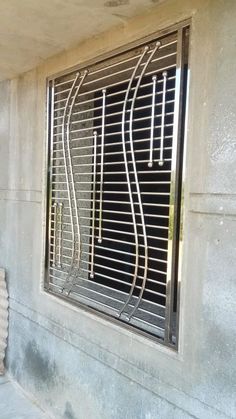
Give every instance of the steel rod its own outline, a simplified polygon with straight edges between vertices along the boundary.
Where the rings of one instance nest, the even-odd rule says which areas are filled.
[[[91,265],[90,278],[94,278],[94,251],[95,233],[95,210],[96,200],[95,202],[96,194],[96,164],[97,160],[96,156],[97,144],[97,133],[95,130],[94,135],[94,152],[93,171],[93,195],[92,214],[92,230],[91,249]]]
[[[100,183],[99,206],[99,233],[98,242],[101,243],[102,241],[102,217],[103,197],[103,181],[104,161],[104,152],[105,132],[105,116],[106,96],[106,89],[103,89],[102,94],[103,92],[103,99],[102,118],[102,123],[101,142],[101,164]]]
[[[61,267],[62,265],[62,255],[63,249],[62,251],[63,243],[62,237],[63,233],[62,227],[63,225],[63,203],[59,203],[59,233],[59,245],[58,262],[58,266]]]
[[[52,261],[54,268],[56,265],[56,257],[57,251],[56,253],[57,245],[57,238],[58,220],[58,204],[56,201],[53,205],[54,211],[55,224],[55,228],[53,230],[51,227],[51,231],[54,230],[54,239],[53,244],[54,242],[53,251],[53,263]]]
[[[167,75],[167,71],[165,71],[162,73],[163,77],[163,91],[162,104],[162,108],[161,127],[161,132],[160,151],[160,159],[158,163],[161,166],[163,166],[164,162],[164,153],[163,155],[164,147],[164,142],[165,124],[165,107],[166,89]]]
[[[152,102],[151,121],[150,140],[149,160],[148,165],[150,168],[153,166],[153,151],[154,133],[154,127],[155,109],[155,101],[156,85],[157,77],[155,74],[152,78],[153,82],[153,91]]]

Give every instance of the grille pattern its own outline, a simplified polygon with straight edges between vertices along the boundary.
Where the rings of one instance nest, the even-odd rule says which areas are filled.
[[[167,322],[170,300],[168,295],[175,280],[169,273],[172,260],[173,235],[176,229],[173,224],[176,195],[173,173],[176,167],[176,129],[180,90],[177,81],[177,70],[178,55],[182,52],[177,39],[182,29],[89,67],[53,78],[49,85],[50,104],[49,115],[50,132],[48,222],[47,255],[47,273],[46,288],[52,292],[110,315],[168,342],[166,336]],[[171,344],[175,339],[174,313],[172,309],[171,318],[172,325]]]

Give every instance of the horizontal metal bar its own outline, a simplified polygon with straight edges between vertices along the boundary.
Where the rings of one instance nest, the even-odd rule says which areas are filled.
[[[102,128],[102,124],[98,125],[93,125],[90,127],[80,128],[76,129],[72,129],[70,130],[70,134],[87,131],[91,130],[92,131]],[[138,122],[151,119],[151,116],[147,116],[145,117],[136,118],[135,117],[134,122]],[[106,124],[106,128],[111,127],[113,127],[121,124],[121,123],[120,119],[119,121]],[[145,127],[141,129],[134,129],[133,132],[138,132],[143,130],[147,130],[150,128],[146,127]],[[54,138],[63,134],[60,132],[58,133],[54,133],[53,136]],[[162,127],[161,123],[160,125],[154,125],[154,129],[160,128]],[[165,124],[165,128],[173,125],[173,122],[172,124]],[[114,135],[114,133],[107,133],[106,136]],[[126,132],[130,132],[130,130],[128,129],[124,131]],[[83,137],[79,137],[80,141]],[[93,118],[91,118],[90,121],[93,121]],[[64,125],[60,125],[61,128]],[[173,112],[170,114],[173,115]],[[54,127],[57,128],[58,126]],[[102,118],[97,118],[100,119]],[[83,122],[85,121],[80,121]],[[120,132],[119,130],[118,133]]]
[[[151,196],[170,196],[170,192],[140,192],[141,195],[146,196],[144,195]],[[104,194],[126,195],[130,193],[127,191],[109,190],[104,190]],[[58,189],[52,188],[52,192],[55,193],[64,193],[68,194],[68,191],[65,189]],[[79,194],[87,193],[91,194],[91,190],[81,190],[76,192]],[[135,191],[131,193],[133,194],[131,195],[136,195],[139,193]],[[118,200],[117,202],[119,202]]]
[[[118,102],[114,101],[113,103],[108,103],[106,106],[106,110],[115,106],[116,107],[123,104],[123,100]],[[83,109],[85,110],[76,111],[72,112],[72,117],[78,116],[81,115],[86,114],[88,113],[88,109]],[[150,108],[150,105],[144,105],[146,106],[141,106],[135,107],[135,111],[139,111],[146,110]],[[89,113],[93,113],[102,110],[102,106],[96,106],[98,107],[89,108]],[[146,99],[152,96],[152,94],[146,94],[138,97],[138,100],[145,99]],[[108,94],[107,97],[114,96],[119,94],[119,96],[122,92],[125,93],[125,89],[124,91],[120,91],[112,94]],[[116,112],[112,113],[107,113],[108,116],[115,116],[120,114],[120,112]],[[60,115],[58,116],[54,116],[53,120],[56,121],[63,118],[64,117]],[[158,102],[155,104],[155,108],[161,107],[162,106],[162,102]],[[166,101],[166,104],[170,104],[174,103],[174,99]],[[177,77],[173,76],[168,78],[168,81],[172,80],[176,78]],[[127,114],[131,113],[130,112],[130,109],[126,110]],[[90,102],[94,102],[94,98],[88,101]],[[128,99],[127,102],[128,103],[132,101],[132,99]],[[54,113],[58,113],[58,110],[55,110]],[[83,104],[87,104],[86,100]],[[80,105],[82,105],[81,102]],[[156,94],[158,93],[157,91]],[[63,109],[62,107],[61,110]],[[82,119],[81,122],[83,121]]]
[[[132,317],[135,318],[138,322],[139,322],[143,323],[148,326],[152,329],[157,329],[163,332],[164,332],[165,329],[158,326],[153,323],[148,322],[144,320],[139,317],[137,317],[137,314]],[[131,319],[131,325],[132,323],[132,318]],[[138,311],[137,312],[138,314]]]
[[[80,150],[80,151],[84,149],[87,150],[91,149],[94,147],[92,145],[88,144],[89,145],[81,146],[72,146],[73,151],[76,150]],[[122,145],[122,141],[118,141],[114,142],[106,142],[105,146],[106,148]],[[136,144],[148,142],[150,140],[149,136],[146,138],[138,139],[134,139],[133,143],[134,145]],[[55,148],[51,151],[54,153],[63,151],[63,149],[59,149]],[[55,147],[55,144],[62,144],[62,140],[61,140],[54,142],[53,146],[54,145]],[[165,139],[171,139],[174,137],[171,135],[167,135],[169,136],[165,136]],[[161,140],[161,138],[160,136],[156,136],[155,135],[154,140]],[[130,144],[130,141],[128,140],[124,143],[129,144]],[[98,147],[96,148],[101,148],[101,144],[96,146]],[[74,140],[77,141],[79,140]]]
[[[114,97],[118,95],[122,94],[126,92],[125,88],[124,90],[120,90],[116,92],[106,94],[108,98]],[[62,107],[54,109],[54,120],[55,120],[62,117],[60,116],[55,116],[59,111],[59,113],[64,110],[64,106],[62,106]],[[94,96],[93,98],[84,100],[80,102],[80,106],[89,104],[94,103]],[[139,95],[137,99],[138,100],[142,100],[147,98],[151,98],[152,94],[146,93],[145,94]],[[118,102],[114,101],[106,106],[111,107],[112,107],[116,105],[123,104],[123,100]],[[78,111],[73,111],[72,115],[79,115],[83,113],[87,113],[88,109],[84,110]],[[89,108],[90,113],[91,112],[102,109],[102,106],[98,106],[100,107]],[[152,86],[151,85],[151,83],[145,83],[143,84],[142,85],[142,89],[146,87]],[[176,79],[176,75],[168,77],[169,82],[170,81]],[[128,99],[127,102],[128,103],[132,101],[132,99]],[[162,80],[158,81],[156,82],[158,83],[162,83]],[[134,90],[136,88],[131,88],[130,91]],[[162,94],[160,93],[157,90],[156,94]],[[130,110],[127,111],[130,112]]]
[[[139,184],[142,185],[167,185],[171,183],[170,181],[140,181]],[[106,181],[102,183],[108,185],[127,185],[127,182],[123,181]],[[87,184],[91,185],[91,181],[79,181],[74,183],[81,184]],[[64,181],[52,181],[51,184],[66,184],[66,182]],[[135,184],[134,180],[133,182],[129,182],[132,184]],[[95,183],[99,184],[99,181]]]
[[[80,155],[72,156],[73,159],[81,158],[85,159],[84,158],[90,157],[88,158],[94,157],[94,153],[90,153],[92,154],[84,154]],[[106,152],[103,154],[107,157],[108,156],[115,156],[113,155],[119,156],[120,154],[123,155],[123,151],[118,151],[120,152]],[[146,149],[142,149],[140,150],[135,150],[135,154],[144,153],[146,153],[150,150]],[[59,160],[63,160],[63,157],[54,157],[53,156],[52,161]],[[172,147],[164,147],[163,150],[172,150]],[[161,150],[160,147],[157,147],[152,150],[154,151],[159,151]],[[126,153],[127,155],[131,153],[131,152],[129,149]],[[96,153],[96,156],[101,156],[101,153]]]
[[[132,246],[136,245],[134,243],[123,240],[120,240],[106,237],[105,240],[111,242],[125,244],[129,244],[127,245]],[[169,250],[161,248],[154,246],[148,246],[149,250],[159,251],[167,254]],[[70,239],[63,238],[63,241],[70,242],[71,244],[72,240]],[[140,244],[139,246],[140,248],[144,248],[144,245]],[[89,237],[89,235],[84,235],[87,237]],[[85,244],[84,242],[83,245]]]
[[[133,263],[109,257],[96,254],[95,257],[111,261],[122,264],[126,266],[135,266],[135,264]],[[151,272],[158,273],[166,275],[168,273],[165,271],[163,271],[152,268],[149,268],[148,271]],[[94,263],[88,260],[81,259],[81,263],[86,263],[89,265],[93,264]],[[63,258],[71,260],[71,256],[65,255],[63,255]],[[157,282],[154,280],[149,279],[150,282],[157,284],[162,284],[159,282]],[[83,251],[83,254],[86,254],[90,256],[93,254],[91,252],[87,252]],[[145,267],[140,265],[139,264],[139,269],[145,269]],[[125,273],[127,271],[122,271],[118,270],[117,272]],[[109,269],[109,266],[105,265],[104,268]],[[158,294],[158,295],[165,296],[165,294],[159,293]],[[128,273],[131,277],[133,275],[129,273]],[[97,265],[98,266],[102,267],[101,265]],[[95,263],[94,266],[96,266],[96,265]],[[52,261],[52,259],[49,260]],[[67,265],[70,266],[70,264]],[[89,272],[91,272],[90,269]],[[137,287],[138,289],[140,288],[138,287]],[[49,252],[52,253],[54,252]],[[63,264],[66,265],[68,264]]]
[[[169,216],[165,215],[153,214],[145,213],[145,217],[169,219]],[[130,215],[131,217],[131,213],[126,211],[120,211],[112,210],[112,213],[117,214]],[[80,206],[80,210],[83,211],[91,211],[91,208],[81,207]],[[111,211],[109,210],[103,210],[104,213],[109,213],[109,215]],[[69,207],[64,206],[64,210],[69,209]],[[141,214],[137,212],[136,211],[136,215],[138,216]]]
[[[168,204],[150,203],[143,203],[143,206],[161,207],[165,208],[169,208],[171,206]],[[119,204],[130,205],[130,203],[125,201],[119,201],[107,200],[103,200],[104,203],[115,204],[115,205]],[[87,199],[89,198],[83,199],[77,198],[77,201],[86,202],[90,202],[93,200],[91,199]],[[56,200],[61,201],[67,201],[68,199],[69,198],[56,197]],[[134,202],[134,205],[139,205],[138,203]],[[98,198],[97,200],[96,198],[96,202],[99,202]]]
[[[105,88],[107,89],[109,88],[118,86],[125,83],[129,82],[129,79],[122,80],[111,84],[105,85],[96,89],[90,90],[83,93],[77,95],[77,99],[84,95],[86,95],[97,92],[101,90],[101,88]],[[172,69],[176,67],[176,63],[175,63],[168,66],[165,66],[157,70],[157,69],[148,72],[144,75],[146,76],[154,74],[158,74],[164,71],[164,70],[168,70]],[[56,105],[58,103],[65,102],[66,100],[66,98],[64,99],[54,101],[54,105]],[[138,79],[139,77],[140,76],[136,76],[135,79]],[[73,99],[73,96],[71,96],[71,99]],[[96,100],[98,99],[100,98],[96,98]],[[142,86],[139,87],[142,88]],[[76,102],[75,105],[76,107]]]
[[[110,247],[108,248],[96,243],[95,247],[99,250],[103,250],[115,253],[117,253],[120,255],[122,254],[126,256],[134,256],[134,253],[132,253],[115,249]],[[159,262],[165,264],[167,264],[167,260],[163,260],[158,258],[150,257],[149,255],[149,259],[150,261]],[[72,251],[72,249],[71,248],[64,245],[63,248],[63,249],[68,251]],[[90,248],[90,243],[83,243],[83,247],[86,246]],[[164,284],[161,282],[155,280],[156,283],[162,285],[166,286],[166,284]],[[83,250],[83,253],[89,255],[90,253]],[[144,259],[145,256],[141,255],[138,256],[142,259]],[[152,280],[150,279],[150,281],[154,281]]]
[[[93,79],[84,83],[83,86],[88,86],[92,84],[97,83],[101,81],[106,79],[113,78],[127,72],[131,71],[131,72],[135,69],[135,65],[133,65],[133,66],[121,69],[117,71],[110,73],[106,74],[106,66],[102,70],[105,75],[95,79]],[[159,56],[151,61],[152,64],[165,59],[176,56],[177,53],[178,52],[174,51],[162,56]],[[68,93],[70,90],[70,86],[69,88],[55,92],[54,96],[57,96],[61,94]],[[144,67],[145,66],[145,62],[140,64],[140,68]],[[89,77],[96,73],[89,72]],[[139,56],[134,56],[133,59],[138,58],[142,55],[137,55]],[[107,86],[104,86],[101,84],[102,88]],[[148,51],[147,54],[150,54],[150,51]],[[159,72],[158,68],[157,71]]]
[[[81,288],[92,293],[98,294],[104,298],[107,298],[118,302],[123,304],[125,302],[108,294],[104,294],[91,288],[86,287],[81,285],[82,284],[75,283],[74,286],[76,288]],[[147,309],[142,309],[144,308],[140,307],[140,311],[143,312],[150,314],[160,319],[165,319],[165,317],[153,312],[148,311]],[[108,306],[108,305],[88,297],[88,296],[81,295],[82,298],[84,298],[88,299],[93,302],[106,306],[117,311],[113,306]],[[111,288],[106,286],[102,284],[99,284],[99,286],[111,292],[112,290]],[[54,278],[59,281],[62,280],[54,275],[50,274],[50,277]],[[78,279],[82,281],[88,281],[82,277],[78,276]],[[127,295],[127,294],[115,289],[114,291],[120,293]],[[148,300],[142,300],[144,301],[151,305],[152,305],[152,301],[150,304]],[[133,304],[129,304],[130,307],[133,307]],[[165,306],[161,306],[162,310]],[[55,285],[52,281],[52,285],[55,286]],[[80,296],[80,294],[77,295]]]
[[[130,285],[129,283],[125,281],[119,280],[116,278],[110,276],[103,273],[96,273],[97,276],[100,276],[110,280],[116,283],[122,284],[127,286],[131,286]],[[121,273],[127,275],[132,276],[132,274],[130,274],[124,271],[120,271],[113,268],[109,268],[103,265],[97,264],[95,262],[94,266],[100,267],[102,268],[109,269],[115,272]],[[151,294],[160,296],[165,298],[165,296],[161,295],[157,292],[146,288],[145,291],[151,293]],[[89,274],[90,272],[90,270],[81,267],[80,270]],[[162,307],[160,308],[166,307],[156,302],[155,301],[155,306]],[[135,285],[135,289],[141,289],[141,286]],[[138,278],[142,279],[142,276],[138,276]],[[149,302],[150,301],[146,299],[145,301]],[[116,288],[114,288],[114,291],[116,291]],[[104,296],[106,295],[102,294],[100,294]],[[76,284],[77,286],[80,284]],[[66,265],[65,262],[64,265]],[[69,263],[68,266],[70,266]],[[88,282],[90,281],[88,280],[87,280]],[[93,283],[93,281],[90,282]],[[111,288],[110,288],[111,290],[113,289]]]
[[[86,119],[73,121],[71,122],[71,126],[82,123],[83,124],[86,122],[93,122],[97,120],[101,120],[101,116],[96,116],[98,117],[91,117]],[[147,121],[153,117],[151,116],[143,116],[145,117],[134,118],[133,121],[134,122]],[[113,114],[106,114],[106,118],[122,115],[122,112],[117,112]],[[106,127],[117,125],[121,122],[119,121],[114,123],[115,122],[109,123],[111,124],[106,123]],[[54,125],[54,129],[62,128],[64,124],[56,124],[58,125]],[[174,111],[165,113],[165,116],[169,116],[174,115]],[[162,118],[162,115],[156,113],[155,116],[156,120],[158,118]],[[97,129],[102,127],[102,125],[93,125],[94,129]],[[70,130],[71,133],[76,132],[75,130]],[[126,122],[129,123],[129,119],[127,118]],[[91,127],[84,129],[85,130],[91,129]],[[79,129],[79,131],[83,130],[83,129]]]
[[[105,228],[103,230],[107,232],[111,232],[124,235],[133,236],[133,233],[125,231],[119,230],[117,230]],[[158,237],[147,235],[147,238],[150,239],[162,241],[167,242],[169,241],[168,238],[163,238],[158,236]],[[79,227],[86,229],[84,228],[90,229],[93,227],[91,226],[82,225]],[[71,231],[64,229],[63,232],[69,234],[71,234]],[[88,234],[83,233],[82,236],[89,237],[91,238],[92,237]],[[144,237],[143,234],[139,234],[138,236],[140,237]],[[55,231],[54,228],[51,228],[51,231]],[[99,236],[95,234],[95,237],[98,238]],[[106,237],[103,238],[106,239]]]
[[[156,169],[158,170],[137,170],[138,174],[160,174],[158,173],[165,174],[171,174],[171,171],[169,170],[159,170],[159,168]],[[125,174],[125,171],[106,171],[106,175],[118,175]],[[79,172],[75,174],[81,176],[85,176],[90,175],[91,177],[91,172],[83,172],[81,173]],[[65,174],[61,173],[52,173],[53,176],[65,176]],[[131,174],[135,173],[133,171],[129,171],[130,175]],[[54,168],[57,167],[64,168],[61,166],[54,166]]]
[[[137,55],[135,55],[122,60],[118,60],[114,62],[116,63],[109,64],[108,66],[102,66],[102,67],[91,72],[92,75],[103,71],[114,67],[114,66],[121,65],[132,60],[141,56],[141,54]],[[161,45],[159,49],[160,50],[164,49],[172,45],[177,44],[177,38],[172,41]],[[56,88],[58,88],[58,86],[61,86],[68,83],[72,83],[74,79],[74,78],[67,80],[62,82],[56,83],[56,79],[54,79],[55,87]],[[152,51],[151,49],[148,53],[150,54]],[[62,76],[58,77],[56,78],[61,78]]]

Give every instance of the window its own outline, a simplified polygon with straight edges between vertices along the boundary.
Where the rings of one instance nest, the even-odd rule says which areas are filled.
[[[109,316],[124,325],[156,338],[169,346],[177,346],[178,300],[178,262],[182,236],[181,223],[183,140],[187,74],[188,27],[183,25],[156,38],[150,37],[114,55],[82,68],[72,70],[51,78],[48,83],[49,135],[47,228],[46,251],[46,270],[45,289],[51,293]]]

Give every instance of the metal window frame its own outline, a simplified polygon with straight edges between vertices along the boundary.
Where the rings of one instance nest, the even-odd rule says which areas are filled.
[[[190,32],[191,24],[191,19],[187,19],[169,27],[153,33],[149,35],[86,61],[48,76],[46,80],[47,112],[46,118],[47,122],[46,134],[45,183],[45,204],[44,209],[46,213],[46,217],[44,237],[44,255],[43,288],[45,293],[59,297],[58,301],[63,300],[73,306],[94,314],[135,334],[140,335],[152,341],[163,344],[171,349],[178,350],[179,336],[180,300],[181,284],[178,282],[177,295],[176,342],[172,342],[171,330],[173,315],[174,281],[170,281],[175,270],[178,279],[181,269],[183,254],[180,258],[179,251],[179,243],[177,238],[181,227],[184,238],[184,229],[181,225],[183,216],[184,206],[181,198],[183,165],[185,167],[185,160],[184,155],[186,147],[185,128],[185,116],[187,112],[188,81],[184,80],[183,71],[183,37],[185,32]],[[52,197],[52,193],[50,185],[52,184],[52,176],[51,163],[53,147],[52,135],[53,127],[53,120],[52,116],[54,108],[54,80],[59,77],[70,74],[74,72],[116,57],[123,53],[170,34],[178,30],[177,51],[176,76],[176,94],[175,101],[173,147],[176,154],[176,159],[173,158],[171,181],[171,192],[175,191],[175,202],[179,202],[175,209],[173,227],[175,240],[172,246],[173,257],[169,254],[168,261],[166,305],[165,334],[164,339],[160,338],[112,316],[97,309],[73,300],[65,295],[59,295],[49,290],[48,286],[49,282],[48,268],[49,264],[48,240],[51,234],[51,225],[50,208]],[[186,82],[186,91],[183,97],[183,83]]]

